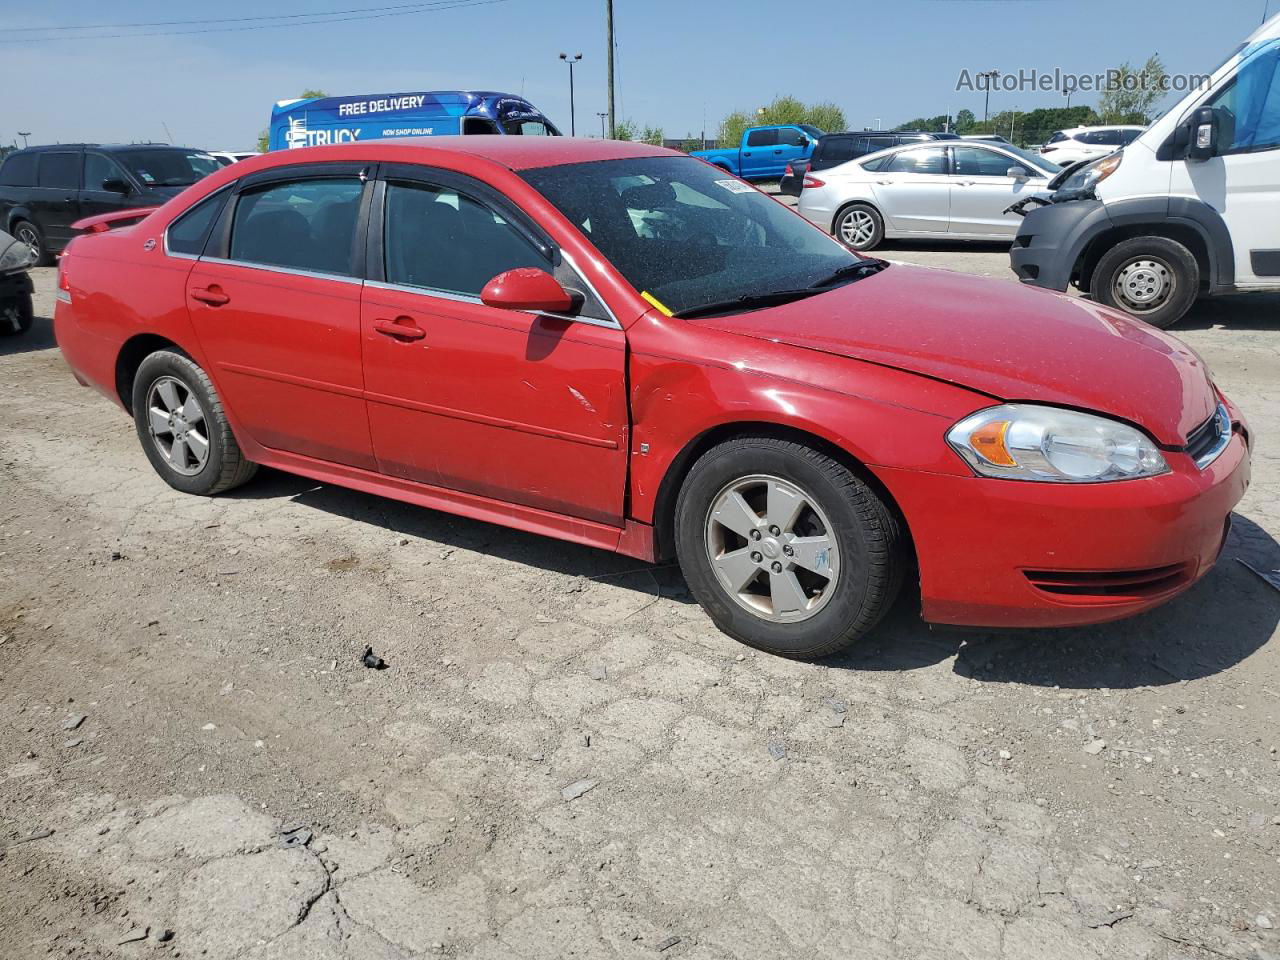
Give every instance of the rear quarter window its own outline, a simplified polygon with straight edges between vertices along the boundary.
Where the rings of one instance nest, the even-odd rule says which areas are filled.
[[[17,186],[34,186],[36,181],[36,154],[26,153],[21,153],[8,156],[0,170],[0,185]]]
[[[198,256],[202,254],[211,229],[230,193],[227,188],[198,203],[171,223],[165,234],[166,250],[170,253]]]

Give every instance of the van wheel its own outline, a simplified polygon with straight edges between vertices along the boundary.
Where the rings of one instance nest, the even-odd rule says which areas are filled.
[[[33,223],[23,220],[17,220],[13,228],[13,237],[26,244],[35,250],[36,254],[35,266],[50,266],[53,261],[46,248],[41,232]]]
[[[1162,329],[1171,327],[1187,313],[1199,294],[1200,270],[1194,255],[1182,244],[1164,237],[1146,236],[1123,241],[1105,254],[1098,263],[1091,278],[1090,295],[1096,301],[1123,311],[1151,325]]]
[[[234,436],[217,393],[205,372],[187,356],[173,351],[159,351],[144,358],[134,379],[132,404],[137,432],[146,454],[158,474],[171,486],[183,492],[200,495],[214,495],[245,483],[256,473],[257,465],[245,459]]]
[[[704,454],[693,466],[682,487],[676,504],[675,539],[680,567],[693,594],[722,631],[744,643],[776,655],[804,659],[826,656],[848,646],[873,628],[892,604],[902,581],[904,566],[902,536],[896,518],[876,494],[844,465],[800,443],[773,438],[747,437],[727,441]]]
[[[833,232],[837,239],[853,250],[864,251],[873,249],[880,244],[884,236],[884,226],[882,217],[877,210],[868,204],[851,204],[842,210],[836,218]]]

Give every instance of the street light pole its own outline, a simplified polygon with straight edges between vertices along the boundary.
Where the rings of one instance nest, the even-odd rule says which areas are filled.
[[[994,69],[989,71],[981,72],[977,76],[986,80],[984,86],[985,91],[984,114],[984,124],[989,120],[989,99],[992,82],[1000,76],[1000,71]]]
[[[571,126],[571,136],[576,136],[576,115],[574,97],[574,76],[573,69],[576,63],[582,60],[582,54],[578,53],[571,58],[565,53],[561,52],[558,57],[567,63],[569,68],[570,88]]]
[[[30,135],[30,132],[25,132],[17,131],[19,136],[23,137],[24,143],[24,150],[28,145],[27,139]]]
[[[607,59],[608,93],[608,118],[609,138],[616,137],[615,88],[615,72],[614,57],[615,47],[613,9],[613,0],[606,0],[607,28],[608,55]]]
[[[603,140],[607,138],[606,126],[605,126],[608,115],[607,111],[605,112],[597,112],[597,116],[600,118],[601,124],[601,136]]]

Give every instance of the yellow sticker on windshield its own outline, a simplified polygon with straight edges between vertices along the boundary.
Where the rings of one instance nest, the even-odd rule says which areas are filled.
[[[646,291],[642,291],[640,295],[644,299],[663,314],[668,317],[674,316],[673,312],[655,297]]]

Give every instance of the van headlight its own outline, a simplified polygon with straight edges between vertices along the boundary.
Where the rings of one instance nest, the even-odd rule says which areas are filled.
[[[1131,426],[1106,418],[1059,408],[1020,404],[1007,404],[987,409],[964,418],[947,432],[946,440],[979,474],[989,477],[1049,482],[1097,482],[1140,478],[1164,474],[1170,469],[1163,456],[1148,437]]]

